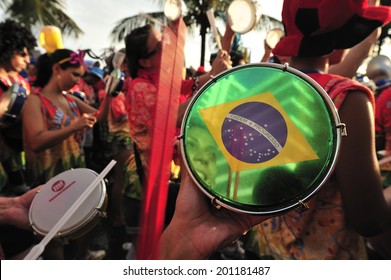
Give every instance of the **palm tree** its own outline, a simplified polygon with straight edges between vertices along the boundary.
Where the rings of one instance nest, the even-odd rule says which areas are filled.
[[[0,8],[2,8],[2,9],[6,7],[9,3],[9,0],[0,0]]]
[[[38,24],[43,25],[54,25],[60,28],[63,33],[78,38],[83,32],[75,22],[64,12],[65,8],[65,0],[43,0],[39,1],[33,0],[0,0],[0,6],[8,16],[23,24],[27,28],[31,30]]]
[[[200,65],[204,65],[206,38],[207,33],[210,32],[210,26],[207,18],[206,13],[210,8],[214,9],[216,18],[224,18],[225,13],[229,5],[234,0],[185,0],[183,1],[186,6],[187,13],[184,15],[183,19],[189,30],[193,30],[195,27],[199,27],[201,39],[201,54]],[[149,21],[147,18],[139,15],[134,15],[120,20],[111,32],[111,37],[114,42],[122,42],[125,36],[134,28],[142,26]],[[262,15],[261,19],[255,29],[266,31],[276,27],[282,27],[281,21],[265,15]],[[163,12],[155,12],[148,15],[162,22],[165,22],[165,18]],[[163,7],[165,0],[151,0],[158,3],[160,7]]]

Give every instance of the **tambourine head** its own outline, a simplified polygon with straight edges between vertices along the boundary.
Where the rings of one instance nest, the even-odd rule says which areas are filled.
[[[98,175],[95,171],[84,168],[79,168],[66,171],[57,175],[47,182],[33,199],[29,212],[29,219],[33,229],[39,236],[46,236],[56,224],[96,178]],[[81,205],[62,227],[55,237],[67,240],[76,238],[88,232],[100,219],[106,209],[107,204],[106,187],[103,179]]]
[[[278,28],[277,28],[270,30],[267,34],[265,40],[266,40],[266,44],[272,49],[273,49],[285,34],[283,30]]]
[[[195,182],[205,194],[218,204],[234,211],[258,214],[269,214],[284,211],[299,206],[311,196],[324,184],[334,166],[339,147],[340,133],[338,128],[339,119],[332,101],[319,85],[307,76],[289,67],[285,68],[281,65],[266,63],[264,64],[252,64],[236,67],[221,74],[204,86],[193,99],[184,117],[182,125],[181,145],[183,160]]]
[[[253,29],[257,21],[256,7],[254,3],[250,0],[234,0],[229,6],[227,12],[227,19],[231,29],[237,33],[242,34],[246,33]]]

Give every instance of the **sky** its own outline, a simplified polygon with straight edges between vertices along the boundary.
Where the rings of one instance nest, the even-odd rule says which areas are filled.
[[[105,48],[113,46],[110,38],[110,32],[114,27],[118,21],[124,18],[139,14],[141,12],[154,12],[163,10],[157,3],[157,1],[149,0],[102,0],[98,1],[94,0],[66,0],[66,7],[65,11],[79,26],[85,32],[78,40],[64,36],[63,39],[64,47],[72,49],[83,49],[90,48],[97,54],[101,54]],[[201,39],[196,30],[194,33],[188,33],[185,47],[186,67],[192,66],[196,68],[200,65]],[[256,34],[256,31],[251,31],[243,35],[243,41],[244,47],[251,48],[252,60],[259,61],[263,54],[263,47],[264,33]],[[258,12],[280,19],[281,9],[283,0],[257,0]],[[211,51],[208,47],[208,41],[206,47],[205,68],[208,69],[209,65],[209,56]],[[116,44],[114,47],[118,49],[125,46],[121,44]],[[223,33],[225,30],[219,30]]]

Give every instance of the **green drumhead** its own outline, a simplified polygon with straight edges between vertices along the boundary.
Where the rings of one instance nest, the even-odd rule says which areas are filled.
[[[333,168],[340,139],[336,125],[339,118],[328,96],[312,79],[289,67],[285,69],[281,66],[266,64],[253,64],[232,69],[223,73],[204,86],[193,100],[185,116],[182,126],[182,154],[188,169],[196,182],[206,194],[225,207],[241,212],[265,214],[283,211],[296,206],[302,201],[308,199],[324,182]]]

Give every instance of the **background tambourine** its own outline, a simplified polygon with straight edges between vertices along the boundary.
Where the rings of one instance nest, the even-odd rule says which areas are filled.
[[[285,36],[285,31],[279,28],[274,28],[267,32],[265,40],[267,45],[272,49],[276,46],[279,41]]]
[[[116,96],[117,96],[122,89],[125,77],[125,74],[119,69],[114,69],[111,73],[106,81],[105,89],[107,94],[108,94],[115,97]]]
[[[218,206],[222,206],[233,211],[256,214],[273,214],[293,208],[305,208],[305,203],[325,182],[334,168],[340,145],[340,138],[344,131],[333,103],[323,89],[314,81],[306,75],[290,67],[271,63],[261,63],[239,66],[224,72],[204,85],[192,100],[184,116],[180,138],[183,160],[193,179],[203,192]]]
[[[227,19],[231,29],[237,33],[242,34],[246,33],[253,29],[259,19],[257,16],[257,12],[255,4],[250,0],[234,0],[229,6],[227,12]]]
[[[182,5],[180,0],[166,0],[164,4],[164,8],[163,11],[165,16],[168,20],[173,21],[177,20],[182,14],[182,9],[181,7]]]
[[[35,233],[41,236],[45,236],[56,224],[92,182],[96,179],[98,175],[95,171],[85,168],[79,168],[66,171],[59,174],[48,181],[34,198],[30,207],[29,214],[30,223]],[[56,235],[57,238],[64,240],[72,240],[85,234],[95,226],[100,219],[106,215],[105,211],[107,206],[106,186],[103,179],[86,199],[81,206],[62,227]]]

